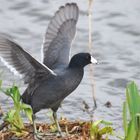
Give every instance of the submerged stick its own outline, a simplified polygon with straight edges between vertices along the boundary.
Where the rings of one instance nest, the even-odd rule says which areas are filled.
[[[93,0],[87,0],[89,1],[88,10],[88,22],[89,36],[88,34],[89,40],[89,44],[88,45],[90,53],[92,49],[91,50],[92,46],[92,8]],[[90,64],[90,74],[91,80],[92,90],[92,94],[95,108],[97,108],[96,100],[95,95],[95,87],[94,89],[95,85],[95,82],[93,78],[93,73],[94,71],[92,66]]]

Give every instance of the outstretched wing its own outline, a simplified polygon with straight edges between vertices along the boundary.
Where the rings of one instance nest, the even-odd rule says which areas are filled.
[[[53,71],[52,71],[48,68],[40,63],[36,60],[29,54],[18,45],[14,42],[10,40],[9,39],[2,36],[0,36],[0,58],[3,63],[4,61],[4,63],[10,70],[16,74],[18,74],[22,76],[24,80],[25,83],[29,83],[36,75],[38,73],[53,74]]]
[[[61,65],[67,65],[69,62],[69,55],[71,44],[76,32],[76,24],[78,19],[79,11],[79,10],[76,4],[74,3],[69,3],[64,6],[60,7],[60,8],[55,14],[48,26],[48,29],[46,33],[44,41],[42,50],[44,55],[43,62],[45,65],[52,69],[56,68]]]

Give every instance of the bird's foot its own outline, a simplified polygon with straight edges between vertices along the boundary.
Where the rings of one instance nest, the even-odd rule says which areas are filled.
[[[59,130],[56,134],[57,137],[64,137],[68,136],[68,134],[64,132],[60,131]]]
[[[49,136],[49,137],[52,136],[56,136],[54,134],[50,133],[45,133],[37,132],[39,133],[34,133],[34,140],[45,140],[45,138]]]
[[[67,136],[67,134],[63,132],[51,133],[45,133],[37,132],[39,133],[34,133],[34,140],[45,140],[45,138],[50,137],[60,137],[58,138],[63,137]]]
[[[61,136],[59,134],[55,133],[49,133],[37,132],[38,133],[34,133],[34,139],[37,140],[47,140],[44,138],[48,137],[52,137],[54,136],[61,137],[62,137],[63,134],[64,137],[63,133]]]
[[[43,140],[43,134],[39,132],[35,133],[34,134],[34,140]]]

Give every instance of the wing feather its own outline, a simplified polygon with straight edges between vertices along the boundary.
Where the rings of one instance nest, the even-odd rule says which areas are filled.
[[[73,3],[69,3],[64,6],[61,6],[52,19],[49,24],[48,27],[43,44],[42,49],[44,55],[43,59],[43,63],[47,66],[52,69],[56,68],[61,65],[67,65],[69,62],[69,54],[71,46],[72,41],[74,38],[76,31],[76,24],[78,20],[79,12],[79,8],[78,10],[77,4]]]
[[[30,83],[31,80],[35,78],[37,72],[40,71],[45,73],[43,74],[54,74],[52,70],[51,70],[47,67],[40,63],[36,60],[29,54],[13,41],[12,41],[5,37],[1,36],[0,37],[0,58],[1,60],[14,74],[19,75],[22,77],[23,77],[25,83]]]

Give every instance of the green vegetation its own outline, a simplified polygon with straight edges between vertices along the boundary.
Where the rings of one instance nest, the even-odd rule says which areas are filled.
[[[125,138],[123,139],[128,140],[140,140],[140,97],[139,93],[138,88],[134,82],[129,83],[126,89],[126,100],[123,105],[123,124],[124,126]]]
[[[114,132],[112,125],[111,127],[112,123],[110,122],[109,122],[102,120],[93,121],[94,115],[93,117],[94,111],[96,108],[92,109],[91,109],[85,101],[83,101],[83,105],[84,105],[83,111],[84,111],[89,115],[90,119],[90,125],[89,129],[90,137],[91,140],[102,140],[104,136],[105,140],[108,140],[108,138],[111,134],[112,136]]]
[[[21,112],[24,112],[30,121],[32,121],[32,110],[30,106],[25,104],[21,102],[21,99],[19,90],[17,86],[14,85],[10,88],[4,89],[0,86],[0,90],[12,99],[13,103],[14,106],[4,115],[4,122],[8,122],[10,125],[10,130],[15,133],[16,133],[17,137],[18,136],[22,135],[26,133],[23,121],[21,114]],[[1,86],[2,85],[2,81],[1,80],[0,84]]]
[[[90,132],[90,139],[93,140],[102,140],[103,137],[105,137],[105,140],[108,140],[108,136],[113,134],[113,128],[109,125],[112,125],[112,123],[101,120],[97,121],[91,123]],[[103,126],[101,129],[100,125],[104,125]]]

